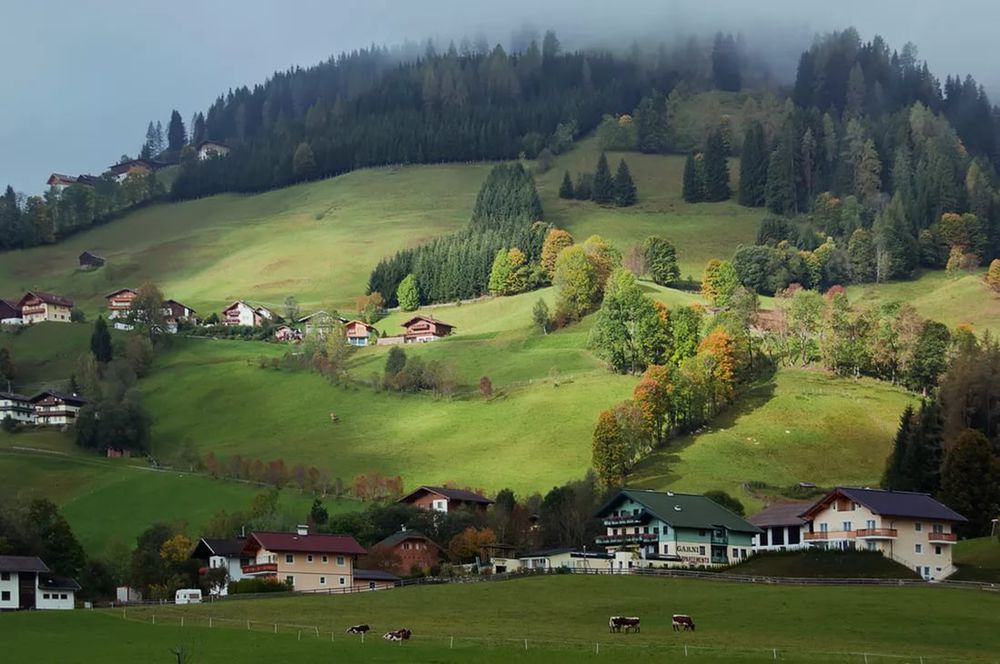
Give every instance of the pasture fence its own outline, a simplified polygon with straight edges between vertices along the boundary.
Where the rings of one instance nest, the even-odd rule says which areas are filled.
[[[607,635],[593,639],[550,639],[531,636],[475,636],[439,631],[413,634],[410,639],[415,647],[470,651],[483,648],[508,650],[572,652],[612,661],[640,653],[649,656],[698,659],[707,657],[717,661],[731,661],[838,662],[857,664],[953,664],[983,660],[940,654],[885,653],[877,651],[825,651],[789,646],[752,648],[677,641],[686,637],[684,632],[650,637],[648,633]],[[309,639],[330,643],[334,648],[339,643],[354,642],[373,648],[407,646],[402,641],[387,642],[379,631],[364,635],[346,634],[346,627],[310,625],[204,615],[171,605],[153,608],[148,607],[132,610],[124,606],[121,611],[99,611],[101,615],[126,621],[164,627],[191,629],[226,629],[273,635],[298,640]]]

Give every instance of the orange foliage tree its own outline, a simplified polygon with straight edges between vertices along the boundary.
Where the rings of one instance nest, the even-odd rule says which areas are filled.
[[[714,404],[731,400],[734,394],[735,382],[735,349],[732,337],[721,328],[717,328],[704,338],[699,346],[699,353],[707,353],[714,357],[715,363],[709,378],[713,388],[711,398]]]
[[[633,401],[641,413],[644,426],[648,431],[656,445],[662,445],[673,423],[673,400],[674,386],[672,382],[672,372],[670,367],[661,365],[649,365],[633,392]]]
[[[448,553],[452,560],[458,562],[470,560],[478,556],[483,548],[497,542],[495,534],[491,528],[485,527],[480,529],[470,526],[453,537],[448,545]]]
[[[558,254],[565,248],[572,245],[574,241],[570,233],[561,229],[553,228],[548,231],[545,237],[542,248],[541,259],[541,266],[548,275],[550,280],[554,277],[555,271],[555,264]]]

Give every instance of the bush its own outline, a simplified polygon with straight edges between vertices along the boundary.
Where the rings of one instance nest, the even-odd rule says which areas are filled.
[[[17,424],[10,415],[6,415],[0,423],[0,427],[4,431],[8,433],[12,433],[17,429]]]
[[[86,322],[86,317],[83,311],[75,308],[71,310],[70,317],[71,322],[81,323]]]
[[[263,578],[248,578],[233,582],[228,585],[228,590],[229,594],[249,594],[283,592],[290,592],[294,589],[292,585],[278,580]]]

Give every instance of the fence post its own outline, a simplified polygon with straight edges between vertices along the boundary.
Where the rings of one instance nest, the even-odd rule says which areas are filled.
[[[213,620],[212,617],[209,617],[209,628],[212,628],[213,624]]]
[[[363,631],[361,634],[361,641],[363,645],[365,641],[365,634]]]
[[[153,613],[152,616],[152,624],[155,625],[155,613]]]
[[[868,657],[867,653],[864,653],[864,658],[865,664],[868,664]]]
[[[599,655],[599,642],[597,643],[595,643],[595,654]]]
[[[524,640],[524,646],[526,652],[528,649],[528,645],[526,637]]]
[[[184,618],[182,615],[180,621],[180,626],[183,627],[184,627]]]
[[[318,626],[314,626],[316,637],[319,638],[320,634],[318,628]]]
[[[776,660],[778,659],[776,647],[773,650],[773,656],[774,660]]]
[[[453,649],[454,645],[454,638],[452,635],[450,638],[450,649]]]
[[[274,627],[274,634],[277,634],[277,625],[275,622]]]
[[[298,630],[298,634],[297,639],[299,641],[301,641],[301,630]]]
[[[685,643],[684,647],[685,657],[689,656],[688,655],[688,647]]]

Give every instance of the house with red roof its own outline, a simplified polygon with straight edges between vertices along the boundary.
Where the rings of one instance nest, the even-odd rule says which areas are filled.
[[[839,549],[861,549],[880,552],[885,556],[909,567],[928,580],[942,580],[956,571],[952,561],[952,550],[958,539],[953,527],[968,520],[964,517],[926,493],[862,488],[837,487],[799,515],[809,524],[804,539],[813,547]]]
[[[289,583],[296,592],[339,591],[348,592],[355,586],[354,573],[357,557],[367,552],[351,535],[310,534],[308,526],[300,525],[295,533],[277,532],[253,532],[246,538],[240,556],[250,561],[241,568],[244,576],[270,578]]]
[[[417,315],[400,324],[404,327],[404,343],[423,343],[433,341],[451,334],[456,327],[430,316],[422,315]]]
[[[372,339],[378,337],[378,333],[375,327],[369,324],[359,320],[351,320],[345,324],[345,335],[349,345],[361,347],[370,345]]]
[[[494,502],[486,497],[468,490],[434,486],[422,486],[399,499],[399,503],[407,504],[425,509],[446,513],[462,507],[483,511]]]
[[[64,322],[71,322],[71,312],[74,306],[73,300],[61,296],[39,291],[28,291],[18,303],[17,307],[21,312],[21,318],[25,324],[47,321]]]
[[[374,545],[371,550],[384,558],[383,567],[388,571],[395,574],[407,575],[417,571],[425,573],[438,566],[444,553],[441,548],[427,536],[416,530],[409,530],[404,527],[399,531],[385,538]]]

